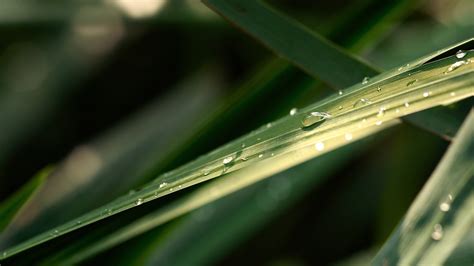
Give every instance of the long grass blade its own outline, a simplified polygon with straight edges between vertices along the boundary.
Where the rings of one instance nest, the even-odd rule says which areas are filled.
[[[467,234],[472,234],[474,219],[472,208],[474,204],[474,166],[472,162],[474,158],[474,111],[471,111],[460,131],[439,165],[410,208],[399,226],[373,260],[373,265],[442,265],[457,246]]]
[[[353,80],[357,78],[361,80],[379,73],[379,70],[346,52],[317,34],[277,12],[261,1],[249,0],[232,0],[228,1],[216,0],[203,0],[206,4],[234,24],[264,44],[276,53],[301,68],[311,75],[338,89],[346,87],[353,84]],[[410,123],[437,134],[447,139],[451,139],[459,125],[456,120],[449,119],[444,116],[437,116],[438,112],[429,110],[418,114],[415,118],[406,118]],[[419,60],[406,64],[408,65],[419,65],[449,53],[453,54],[460,49],[474,49],[474,43],[472,39],[462,43],[436,52]],[[461,110],[455,113],[462,113]],[[447,114],[452,113],[447,110]]]
[[[0,232],[2,232],[6,226],[7,227],[10,222],[40,188],[44,183],[48,175],[52,169],[51,167],[47,167],[34,176],[29,182],[22,186],[19,190],[6,200],[0,204]]]
[[[357,84],[347,89],[343,95],[335,95],[304,109],[299,112],[263,126],[259,129],[185,165],[162,175],[138,192],[131,195],[127,195],[81,217],[37,236],[5,251],[6,258],[29,248],[107,217],[204,181],[221,176],[219,190],[207,191],[193,200],[190,207],[194,208],[254,183],[264,178],[327,152],[374,133],[394,124],[399,117],[442,104],[448,104],[472,96],[474,84],[474,64],[472,64],[474,52],[470,51],[464,55],[461,65],[458,57],[451,56],[426,64],[414,67],[402,73],[393,71],[382,74],[363,84]],[[104,215],[104,209],[108,210]]]

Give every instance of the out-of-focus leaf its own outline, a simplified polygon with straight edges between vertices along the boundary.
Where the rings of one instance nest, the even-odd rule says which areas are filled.
[[[156,161],[164,157],[179,144],[180,139],[187,139],[194,130],[200,117],[206,114],[219,98],[218,81],[213,76],[214,72],[210,69],[203,69],[174,88],[170,94],[158,98],[145,107],[141,111],[110,131],[90,143],[79,146],[59,165],[41,191],[35,196],[35,202],[28,206],[30,214],[17,217],[15,230],[10,230],[2,237],[3,241],[13,241],[18,238],[50,228],[52,224],[61,224],[89,210],[105,204],[109,199],[114,198],[140,183],[142,175],[154,167]],[[184,102],[188,103],[178,110],[175,106]],[[33,228],[23,227],[29,223],[33,223]],[[191,121],[184,123],[176,123],[176,121]],[[127,176],[121,178],[119,183],[116,179],[122,176]],[[114,182],[114,186],[109,185]]]
[[[217,0],[205,0],[204,2],[225,18],[266,45],[276,53],[304,70],[311,75],[338,89],[348,86],[357,78],[361,80],[377,74],[378,70],[347,53],[321,36],[296,23],[276,12],[259,0],[231,0],[227,1]],[[454,135],[459,125],[456,120],[448,118],[440,120],[446,116],[437,116],[437,111],[428,110],[418,114],[416,118],[409,118],[410,122],[424,129],[449,139]],[[442,56],[452,55],[460,49],[474,49],[474,38],[464,42],[438,51],[430,55],[409,63],[407,65],[420,65]],[[442,106],[437,109],[447,109]],[[463,111],[456,110],[456,114]],[[337,72],[332,70],[338,68]],[[399,70],[403,70],[403,66]]]
[[[46,167],[48,168],[43,169],[19,190],[9,198],[0,204],[0,233],[7,226],[13,218],[22,208],[33,196],[45,182],[47,176],[48,176],[52,169],[51,167]]]
[[[474,158],[474,111],[471,111],[452,144],[433,174],[414,202],[396,230],[373,260],[374,265],[398,264],[403,265],[425,265],[444,264],[450,255],[467,234],[472,233],[472,227],[474,220],[472,209],[474,205],[474,166],[472,162]]]
[[[343,95],[335,95],[302,110],[263,127],[185,165],[160,176],[137,193],[121,197],[110,203],[77,219],[39,235],[5,251],[8,257],[64,234],[95,222],[113,214],[118,213],[182,189],[216,177],[222,176],[216,184],[217,188],[193,196],[187,205],[178,206],[173,212],[183,213],[201,206],[211,201],[254,183],[276,173],[376,132],[397,122],[399,117],[442,104],[451,103],[473,95],[474,64],[470,63],[474,56],[474,52],[467,52],[461,65],[456,56],[449,56],[430,63],[413,67],[404,72],[390,71],[380,75],[363,84],[357,84],[347,89]],[[109,210],[104,216],[104,209]]]

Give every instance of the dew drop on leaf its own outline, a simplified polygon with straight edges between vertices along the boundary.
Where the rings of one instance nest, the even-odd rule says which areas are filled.
[[[451,209],[450,208],[453,198],[451,194],[450,194],[440,203],[439,208],[442,212],[447,212]]]
[[[338,92],[339,95],[342,95],[344,93],[342,92],[344,91],[340,90]]]
[[[292,108],[289,113],[290,115],[291,116],[295,116],[293,115],[297,114],[298,109],[296,108]]]
[[[345,138],[348,142],[349,141],[353,139],[353,135],[351,133],[347,133],[345,134]]]
[[[443,229],[441,225],[440,224],[436,224],[434,227],[433,231],[431,235],[432,239],[437,241],[442,239],[443,235]]]
[[[331,117],[331,114],[324,112],[311,112],[309,115],[305,116],[305,117],[302,121],[302,125],[305,127],[307,127],[327,119]]]
[[[223,159],[223,164],[226,165],[232,162],[234,158],[231,156],[227,157]]]
[[[138,206],[142,204],[143,203],[143,199],[142,198],[138,198],[135,203],[136,206]]]
[[[367,84],[369,82],[370,78],[368,77],[364,77],[362,81],[362,84]]]
[[[457,69],[463,65],[469,64],[468,63],[468,62],[463,60],[459,61],[458,61],[449,66],[447,70],[444,73],[446,74],[453,71]]]
[[[325,147],[325,144],[322,142],[317,142],[315,145],[316,150],[319,151],[323,151]]]
[[[362,98],[358,100],[354,103],[353,107],[355,107],[371,104],[372,102],[366,98]]]
[[[380,117],[384,116],[386,109],[385,107],[381,107],[378,112],[377,115],[379,117]]]
[[[464,57],[467,53],[463,50],[459,50],[456,54],[456,56],[455,54],[456,58],[460,59]]]
[[[167,186],[169,184],[165,182],[162,183],[159,185],[159,188],[163,188]]]

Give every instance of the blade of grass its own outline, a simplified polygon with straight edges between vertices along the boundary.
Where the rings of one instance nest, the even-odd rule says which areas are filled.
[[[0,204],[0,233],[4,230],[15,216],[27,203],[41,187],[45,182],[46,178],[52,170],[52,167],[47,167],[34,176],[30,181],[21,187],[21,189]]]
[[[314,77],[318,78],[337,89],[343,88],[353,84],[353,80],[372,76],[380,72],[375,68],[347,53],[321,36],[275,11],[261,1],[251,0],[231,0],[227,1],[217,0],[203,0],[207,5],[235,25],[261,42],[277,54],[293,63]],[[436,113],[428,110],[409,120],[409,122],[429,131],[434,132],[449,140],[452,136],[445,133],[455,134],[458,124],[450,119],[441,120],[442,116],[438,116],[436,120],[430,117],[437,117]],[[449,53],[454,54],[453,47],[448,47],[418,61],[411,62],[406,65],[419,65]],[[474,40],[472,39],[462,44],[455,45],[456,49],[474,49]]]
[[[30,214],[18,218],[18,227],[2,236],[3,245],[7,242],[13,242],[50,228],[52,224],[58,225],[90,210],[98,207],[126,192],[139,183],[143,173],[152,168],[156,160],[160,160],[178,145],[174,140],[182,138],[186,139],[197,123],[175,123],[188,119],[196,120],[208,112],[210,107],[219,99],[218,82],[214,77],[215,72],[210,69],[202,69],[186,80],[174,87],[169,95],[161,95],[146,106],[139,112],[114,128],[90,142],[77,147],[57,168],[44,188],[35,196],[35,203],[28,206]],[[188,103],[177,111],[175,106],[183,102]],[[24,223],[34,223],[34,228],[24,227]],[[118,176],[127,176],[121,178],[120,182],[116,182]],[[77,201],[78,197],[83,200]],[[112,188],[111,183],[115,184]]]
[[[373,261],[374,265],[398,264],[405,265],[426,265],[443,264],[463,237],[471,230],[474,219],[472,208],[474,204],[474,166],[472,162],[474,158],[474,111],[471,111],[451,146],[427,183],[423,188],[396,230],[375,257]]]
[[[202,209],[191,213],[189,219],[185,219],[176,229],[181,234],[170,233],[170,237],[161,240],[163,244],[152,258],[147,258],[152,265],[160,265],[165,262],[177,265],[185,265],[192,264],[207,265],[212,264],[205,254],[212,253],[219,253],[219,250],[228,248],[233,244],[229,241],[233,234],[237,234],[242,237],[251,233],[258,228],[247,227],[245,223],[251,223],[263,225],[261,220],[269,220],[302,194],[313,187],[313,185],[321,183],[340,167],[349,161],[355,152],[359,152],[368,146],[369,142],[364,140],[300,165],[271,177],[230,195],[226,192],[217,197],[222,199],[213,202]],[[96,254],[165,223],[211,201],[202,197],[209,191],[218,191],[222,190],[221,180],[215,180],[173,203],[143,217],[99,241],[81,250],[74,249],[76,252],[67,252],[44,264],[62,261],[66,264],[75,264]],[[185,247],[203,237],[207,239],[198,249]],[[181,253],[180,258],[174,257],[174,252]],[[187,251],[186,255],[176,250]],[[306,175],[313,178],[301,178]],[[249,204],[242,206],[242,201]],[[196,260],[189,257],[200,258]],[[205,202],[196,204],[202,200]]]
[[[216,177],[223,176],[220,186],[221,190],[210,191],[193,201],[190,207],[193,208],[256,182],[264,178],[368,135],[372,134],[394,124],[400,116],[409,114],[441,104],[447,104],[473,95],[474,64],[470,63],[474,56],[474,52],[468,51],[464,59],[469,63],[463,64],[456,69],[452,69],[453,64],[457,64],[459,58],[451,56],[423,65],[412,68],[401,74],[397,71],[387,72],[376,77],[366,84],[357,84],[347,90],[345,95],[331,97],[304,109],[300,112],[264,126],[260,129],[234,141],[173,171],[163,174],[140,191],[132,195],[124,196],[75,220],[39,235],[5,251],[5,258],[39,244],[109,216],[126,210],[174,192]],[[323,119],[312,112],[325,112],[331,114],[331,119]],[[406,85],[416,79],[416,85],[411,86]],[[104,216],[104,208],[110,211]],[[379,87],[384,88],[380,92],[375,89]],[[179,211],[187,211],[184,206]]]
[[[363,77],[372,76],[376,74],[376,70],[347,53],[321,36],[316,34],[299,24],[279,14],[265,5],[261,1],[247,0],[233,0],[229,1],[213,0],[205,0],[204,3],[240,28],[251,35],[279,55],[293,63],[313,76],[319,78],[326,83],[336,88],[340,89],[352,85],[354,80],[362,80]]]
[[[314,84],[315,82],[302,73],[298,75],[299,71],[294,67],[289,65],[281,60],[277,60],[271,62],[268,66],[268,72],[265,68],[262,72],[266,75],[258,75],[251,80],[258,80],[258,83],[249,82],[251,86],[240,88],[237,99],[230,104],[231,109],[221,110],[218,116],[214,116],[208,123],[215,131],[215,124],[222,124],[222,120],[236,121],[235,113],[240,117],[247,117],[246,112],[254,113],[254,104],[243,104],[251,98],[262,99],[272,98],[277,99],[284,98],[286,101],[295,94],[300,97],[296,89],[290,90],[285,89],[283,93],[288,94],[284,97],[278,97],[266,96],[263,92],[268,90],[273,92],[280,87],[286,88],[286,83],[290,82],[291,86],[300,90],[300,86],[295,84],[296,82]],[[358,10],[357,14],[352,14],[351,18],[346,18],[345,21],[348,25],[354,25],[352,20],[356,20],[363,32],[357,31],[357,38],[353,33],[350,39],[346,39],[346,33],[349,31],[339,28],[328,35],[351,48],[354,43],[366,42],[370,41],[366,36],[373,36],[372,32],[375,25],[380,25],[380,23],[373,23],[374,19],[390,20],[405,13],[401,11],[408,12],[406,5],[406,1],[393,1],[385,3],[381,9],[373,8],[373,5],[369,5],[370,10]],[[185,163],[186,157],[183,158],[183,154],[188,154],[188,157],[193,157],[189,154],[189,150],[203,150],[199,147],[199,142],[203,142],[207,143],[216,141],[216,137],[209,133],[209,129],[206,129],[206,136],[192,137],[192,142],[186,144],[184,149],[180,149],[176,151],[176,157]],[[143,252],[143,247],[135,246],[126,250],[127,253],[133,252],[131,249],[137,250],[135,252]],[[74,253],[78,253],[78,247],[74,245],[66,249]],[[217,136],[221,136],[226,127],[218,127]],[[294,106],[290,104],[282,108],[287,110]],[[362,13],[365,21],[361,22],[359,18]],[[298,178],[313,178],[312,174],[305,177],[301,176]],[[66,257],[72,256],[66,252],[62,254]],[[123,260],[127,256],[121,252]],[[384,21],[384,25],[390,24],[390,22]],[[306,86],[305,87],[311,88],[315,85]],[[229,117],[229,114],[234,114],[234,117]],[[272,108],[277,109],[274,103]],[[271,112],[271,109],[267,109],[266,112]],[[415,3],[412,1],[407,1],[411,4]],[[274,84],[279,84],[276,89]],[[265,114],[260,109],[259,113]],[[252,87],[252,91],[247,90]],[[158,234],[162,234],[159,229]],[[150,249],[150,244],[146,246]],[[369,12],[370,16],[365,15]],[[247,204],[242,203],[242,206]],[[263,84],[269,84],[264,86]]]

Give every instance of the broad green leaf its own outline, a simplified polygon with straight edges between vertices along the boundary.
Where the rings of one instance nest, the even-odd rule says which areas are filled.
[[[399,117],[442,104],[448,104],[468,97],[473,96],[474,52],[468,50],[461,60],[455,56],[451,56],[410,68],[403,72],[393,71],[382,74],[363,84],[357,84],[345,90],[344,95],[335,95],[275,122],[267,125],[185,165],[160,176],[137,193],[124,196],[98,209],[65,224],[37,236],[5,251],[6,258],[24,250],[99,220],[177,191],[213,178],[220,177],[218,188],[198,195],[188,205],[174,211],[184,212],[240,189],[281,171],[356,140],[372,134],[397,122]]]
[[[0,233],[4,229],[27,202],[28,202],[44,183],[47,176],[48,176],[52,169],[53,168],[49,167],[42,170],[27,183],[23,186],[9,198],[0,204]]]
[[[467,234],[472,234],[474,219],[472,209],[474,202],[474,166],[472,162],[474,158],[474,111],[471,111],[451,146],[427,183],[417,197],[398,227],[373,260],[374,265],[443,265],[454,250]]]
[[[158,248],[158,254],[148,259],[152,265],[160,265],[166,262],[175,265],[185,265],[190,263],[202,265],[212,264],[210,260],[209,253],[219,254],[222,249],[229,249],[232,245],[229,239],[234,233],[242,237],[251,233],[256,229],[246,225],[250,223],[260,223],[260,221],[270,219],[315,185],[323,182],[332,173],[351,159],[353,153],[361,151],[368,143],[354,143],[336,151],[282,172],[268,179],[229,195],[223,194],[218,197],[224,197],[194,212],[177,227],[178,230],[165,239],[160,239],[162,244]],[[67,264],[75,264],[98,253],[152,229],[211,201],[202,202],[197,205],[193,202],[202,200],[203,196],[210,191],[218,191],[223,190],[218,179],[208,184],[168,205],[137,220],[91,245],[87,245],[78,250],[78,247],[68,248],[68,252],[61,254],[45,264],[53,264],[61,260]],[[195,241],[203,236],[205,233],[206,241],[200,245],[199,254],[194,254],[190,250],[186,255],[181,252],[188,245],[194,245]],[[176,258],[175,253],[182,254]],[[234,232],[230,234],[221,232]],[[244,207],[241,203],[247,203]],[[307,176],[312,178],[301,178]],[[212,235],[209,231],[213,231]]]
[[[356,78],[363,79],[377,74],[378,70],[342,50],[319,35],[273,10],[261,0],[204,0],[211,8],[267,46],[279,55],[301,68],[314,77],[316,77],[338,89],[351,85]],[[418,114],[416,118],[408,118],[410,122],[422,128],[449,139],[453,136],[459,124],[449,118],[441,120],[445,116],[437,116],[437,112],[429,110]],[[456,52],[452,49],[472,49],[474,41],[471,39],[462,44],[458,44],[439,51],[416,61],[408,63],[407,66],[419,65],[442,56]],[[436,119],[430,117],[437,117]]]
[[[277,107],[282,104],[275,104],[263,112],[259,111],[263,116],[267,113],[272,113],[274,109],[284,109],[288,110],[293,106],[291,98],[298,99],[305,90],[295,82],[312,84],[318,82],[312,80],[294,67],[289,65],[281,60],[274,60],[262,70],[263,75],[257,74],[252,80],[258,80],[258,82],[250,82],[245,86],[239,89],[238,98],[233,100],[230,109],[219,109],[218,115],[214,115],[205,125],[212,130],[206,129],[206,135],[200,135],[192,137],[192,142],[186,144],[184,149],[179,149],[174,153],[182,162],[187,160],[182,156],[186,151],[187,157],[194,157],[187,152],[190,150],[202,150],[202,147],[198,147],[200,142],[208,143],[217,139],[212,133],[217,130],[216,135],[223,135],[223,126],[217,126],[227,120],[235,123],[240,117],[247,118],[246,113],[252,113],[258,103],[258,99],[261,101],[268,98],[279,99],[268,94],[268,91],[276,95],[280,95],[279,88],[286,88],[282,90],[285,95],[283,102],[287,106]],[[374,38],[373,31],[377,31],[377,26],[381,23],[373,23],[374,19],[385,21],[390,20],[383,23],[386,26],[394,17],[394,13],[400,15],[408,11],[406,5],[402,8],[399,7],[405,5],[404,1],[391,1],[389,5],[373,7],[372,3],[376,1],[371,1],[368,5],[355,13],[351,12],[349,17],[344,18],[344,22],[351,26],[351,34],[348,36],[349,31],[340,26],[327,34],[332,38],[350,47],[357,43],[359,44],[370,41],[368,37]],[[57,260],[61,261],[75,254],[73,258],[77,258],[83,251],[79,251],[81,244],[85,242],[85,249],[94,249],[95,245],[100,245],[97,239],[94,246],[90,246],[87,241],[81,241],[68,246],[64,252],[60,252],[53,257]],[[126,253],[122,252],[120,258],[115,256],[115,259],[123,262],[130,258],[127,253],[139,252],[144,253],[143,247],[134,245],[133,248],[127,248]],[[284,175],[294,175],[298,174],[298,179],[302,182],[307,179],[312,180],[315,176],[307,172],[301,172],[297,173],[290,171]],[[292,197],[292,202],[305,194],[296,186],[291,186],[288,193],[297,194],[297,197]],[[273,184],[273,178],[266,182],[257,184],[248,188],[252,190],[257,190],[262,187]],[[266,214],[265,219],[258,219],[258,222],[248,221],[250,227],[258,226],[268,220],[271,217]],[[241,206],[251,205],[251,203],[245,203],[245,200],[251,201],[253,198],[234,196],[241,199],[241,203],[232,202]],[[353,28],[353,20],[355,20],[361,29],[354,35]],[[153,230],[154,235],[159,234],[159,239],[166,241],[162,236],[162,230]],[[235,242],[242,238],[242,234],[234,234]],[[290,85],[295,89],[290,90],[286,89],[288,81],[292,81]],[[243,230],[249,230],[244,223],[239,223]],[[147,249],[152,251],[153,245],[147,244]],[[364,14],[365,21],[360,20],[360,14]],[[213,205],[221,206],[218,200]],[[291,204],[288,198],[284,203]],[[283,208],[277,208],[280,212],[284,210]],[[222,220],[224,226],[229,224]],[[133,231],[133,227],[126,227]],[[52,264],[49,260],[45,264]],[[232,245],[229,241],[226,246]],[[412,1],[407,1],[411,4],[415,3]],[[305,86],[311,88],[315,85]],[[248,194],[243,191],[238,193]],[[145,238],[150,238],[149,233]],[[246,118],[246,124],[250,123]],[[181,227],[177,226],[174,231]],[[347,9],[353,10],[349,6]],[[367,12],[371,16],[366,16]],[[219,213],[213,214],[219,216]],[[204,230],[198,230],[200,233]],[[303,187],[307,189],[310,187]]]
[[[162,160],[180,143],[172,140],[181,139],[188,139],[197,126],[199,121],[219,99],[218,81],[214,77],[215,72],[210,69],[201,69],[186,80],[172,88],[171,93],[156,98],[139,112],[104,134],[89,142],[76,147],[52,174],[47,183],[35,196],[35,202],[29,205],[21,220],[14,230],[7,231],[2,237],[3,241],[13,242],[17,239],[39,232],[68,221],[90,210],[100,206],[128,191],[137,184],[146,172],[153,168],[156,162]],[[183,102],[187,102],[186,106],[178,109],[174,107]],[[175,122],[190,119],[196,122],[182,123]],[[24,226],[28,223],[32,224],[33,228]],[[123,176],[119,182],[115,182],[119,176]],[[111,188],[110,183],[115,183]]]
[[[321,36],[316,34],[299,24],[279,14],[262,3],[262,1],[248,0],[232,0],[228,1],[216,0],[205,0],[204,2],[217,12],[222,15],[260,41],[279,55],[293,63],[312,75],[319,78],[328,84],[336,88],[343,88],[352,85],[354,80],[373,75],[377,73],[373,68],[348,54],[340,48],[332,44]]]

